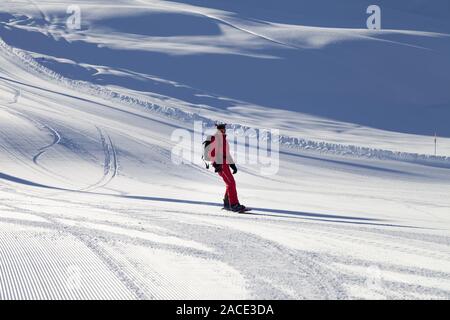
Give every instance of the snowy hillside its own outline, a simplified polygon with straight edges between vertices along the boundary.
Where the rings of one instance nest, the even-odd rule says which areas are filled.
[[[448,1],[377,1],[382,10],[382,31],[366,30],[367,8],[372,1],[265,1],[186,0],[172,1],[129,0],[115,1],[56,1],[8,0],[0,2],[0,299],[137,299],[312,299],[386,298],[405,299],[450,298],[450,88],[450,9]],[[174,164],[172,151],[177,144],[171,136],[179,128],[192,133],[195,119],[210,128],[217,119],[233,124],[233,129],[264,128],[281,130],[279,171],[271,175],[261,175],[262,164],[237,163],[239,171],[235,176],[241,201],[253,209],[252,214],[240,215],[220,210],[224,187],[219,177],[199,162]],[[75,4],[82,10],[80,30],[67,29],[68,7]],[[438,133],[437,158],[434,154],[434,133]],[[194,159],[200,160],[200,151],[195,149]]]

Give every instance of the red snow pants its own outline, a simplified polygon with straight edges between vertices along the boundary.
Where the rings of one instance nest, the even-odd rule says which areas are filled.
[[[225,197],[228,196],[228,201],[229,199],[230,206],[232,206],[239,203],[236,187],[236,184],[232,173],[231,172],[228,164],[222,164],[222,169],[219,173],[226,185],[226,188]]]

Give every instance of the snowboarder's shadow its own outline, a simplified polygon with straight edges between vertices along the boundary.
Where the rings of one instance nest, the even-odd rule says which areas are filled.
[[[317,213],[313,213],[280,209],[266,208],[258,208],[252,207],[252,212],[236,213],[231,212],[228,214],[235,216],[259,216],[263,217],[292,218],[297,218],[307,220],[311,220],[338,223],[342,223],[364,225],[387,226],[392,227],[415,228],[417,227],[400,225],[387,223],[387,220],[350,216],[336,215]],[[224,205],[218,203],[201,201],[179,199],[173,198],[151,197],[146,196],[120,195],[120,197],[139,200],[156,201],[177,203],[208,206],[221,207]]]

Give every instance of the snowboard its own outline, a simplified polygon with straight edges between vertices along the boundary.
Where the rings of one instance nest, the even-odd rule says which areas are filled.
[[[235,212],[227,208],[223,207],[222,210],[228,211],[234,213],[243,214],[251,211],[253,209],[246,207],[244,210],[238,211]]]

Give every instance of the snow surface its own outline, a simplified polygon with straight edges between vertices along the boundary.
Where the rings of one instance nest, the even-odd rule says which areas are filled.
[[[450,298],[450,133],[448,123],[450,112],[450,19],[449,1],[378,1],[382,9],[383,31],[365,30],[367,1],[188,1],[48,1],[1,1],[0,15],[0,299],[350,299],[446,299]],[[273,128],[281,130],[280,168],[278,174],[264,177],[257,166],[238,163],[237,183],[241,202],[255,209],[250,215],[235,215],[220,210],[223,187],[220,178],[197,163],[176,165],[172,161],[172,132],[179,128],[192,131],[194,119],[211,126],[216,118],[230,122],[234,128]],[[77,2],[82,8],[82,30],[69,32],[65,29],[66,7]],[[434,131],[438,132],[438,157],[434,156]]]

